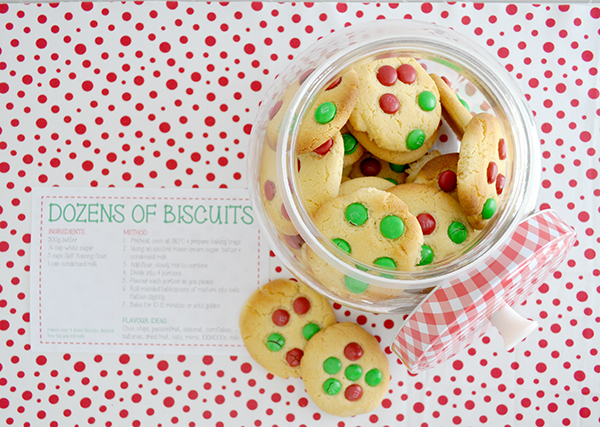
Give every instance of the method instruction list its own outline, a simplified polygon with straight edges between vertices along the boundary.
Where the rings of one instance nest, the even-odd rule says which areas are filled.
[[[247,190],[217,189],[157,189],[35,188],[33,194],[33,210],[31,280],[32,349],[40,351],[98,351],[157,352],[230,354],[233,347],[242,347],[238,324],[238,315],[243,304],[252,292],[267,280],[269,249],[261,234]]]

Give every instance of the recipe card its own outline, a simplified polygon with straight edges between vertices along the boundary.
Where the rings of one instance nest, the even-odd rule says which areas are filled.
[[[235,354],[243,345],[239,332],[238,317],[242,306],[253,291],[267,281],[269,249],[259,227],[247,190],[221,189],[175,189],[57,188],[35,188],[33,192],[31,283],[31,337],[33,351],[102,351],[154,353]]]

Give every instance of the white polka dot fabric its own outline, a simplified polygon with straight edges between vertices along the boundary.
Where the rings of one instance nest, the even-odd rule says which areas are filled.
[[[18,426],[329,426],[517,426],[588,426],[600,424],[598,336],[600,332],[599,198],[599,128],[600,8],[594,4],[544,5],[490,3],[336,3],[68,2],[43,4],[0,3],[0,423]],[[370,414],[343,419],[324,414],[307,396],[302,381],[274,378],[244,354],[228,357],[194,356],[32,353],[29,344],[29,274],[32,186],[245,188],[247,141],[257,109],[269,86],[300,51],[328,33],[361,22],[393,18],[419,19],[454,28],[494,54],[519,84],[535,115],[542,153],[542,184],[537,207],[553,209],[578,232],[578,240],[565,261],[516,311],[539,322],[540,328],[509,353],[504,350],[501,336],[492,329],[449,361],[413,376],[386,346],[391,364],[391,386],[380,406]],[[338,320],[358,322],[387,346],[404,319],[359,312],[335,305]],[[272,255],[271,278],[290,275]]]

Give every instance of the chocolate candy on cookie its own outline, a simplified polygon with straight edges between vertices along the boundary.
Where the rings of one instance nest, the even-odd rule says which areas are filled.
[[[315,101],[302,121],[297,137],[298,149],[299,154],[310,152],[317,148],[338,133],[346,123],[358,99],[359,90],[358,85],[358,76],[354,70],[350,70],[341,76],[334,79],[326,86]]]
[[[456,199],[458,199],[456,190],[457,184],[457,177],[456,173],[458,163],[459,153],[448,153],[434,158],[430,160],[420,169],[413,182],[416,183],[428,185],[445,192],[449,194]]]
[[[298,156],[298,173],[304,204],[308,212],[313,215],[322,203],[338,195],[342,175],[344,156],[344,144],[342,135],[338,132],[330,139],[312,151]]]
[[[326,239],[357,261],[356,268],[367,270],[372,266],[388,270],[413,270],[419,261],[423,237],[418,221],[409,211],[405,203],[392,194],[373,188],[364,188],[347,195],[341,195],[323,204],[314,216],[314,223]],[[389,299],[402,293],[401,289],[384,288],[374,287],[351,276],[347,276],[324,261],[306,244],[303,249],[312,271],[316,278],[336,293],[351,297],[368,294],[374,299]]]
[[[435,140],[434,135],[437,131],[441,117],[441,108],[437,86],[420,64],[412,58],[388,58],[367,63],[356,68],[360,89],[359,98],[349,120],[352,133],[367,150],[379,157],[391,162],[404,164],[415,160],[427,152]],[[395,153],[401,157],[392,158],[390,153]]]
[[[346,168],[351,166],[361,159],[365,151],[364,148],[348,130],[346,126],[344,126],[341,131],[344,147],[344,162],[343,166]]]
[[[404,164],[394,164],[376,157],[369,153],[365,153],[361,159],[353,165],[352,169],[349,174],[349,178],[370,177],[377,177],[385,179],[396,185],[404,183],[407,175],[406,172],[408,165]]]
[[[460,140],[462,138],[465,130],[472,117],[470,110],[467,103],[459,97],[459,95],[452,90],[449,83],[446,79],[435,74],[430,74],[439,91],[442,108],[442,115],[447,124],[448,124]]]
[[[251,295],[242,309],[239,320],[240,332],[245,345],[253,359],[271,373],[283,378],[296,377],[300,376],[300,365],[306,345],[317,332],[336,323],[334,312],[328,300],[305,285],[291,280],[279,279],[265,284]]]
[[[457,167],[457,191],[458,199],[471,225],[478,230],[482,229],[495,214],[497,210],[499,197],[502,193],[505,185],[507,149],[498,120],[495,116],[487,113],[480,113],[473,117],[467,126],[462,140]]]
[[[423,184],[409,183],[396,186],[387,191],[397,196],[407,204],[411,213],[416,217],[421,227],[424,238],[419,266],[427,265],[440,261],[459,252],[465,248],[477,234],[470,225],[458,201],[451,196],[431,186]]]
[[[345,252],[349,254],[356,260],[369,265],[378,265],[394,269],[411,270],[418,261],[423,237],[418,221],[410,213],[406,204],[392,194],[372,188],[364,188],[347,195],[341,195],[323,204],[314,216],[314,223],[324,236]]]
[[[301,373],[307,392],[315,404],[324,411],[330,414],[343,417],[367,413],[377,408],[387,392],[390,379],[389,364],[387,357],[380,347],[377,339],[355,323],[342,322],[316,333],[306,346],[304,356],[301,361]]]
[[[434,130],[432,135],[422,143],[419,148],[417,148],[413,151],[394,151],[385,149],[380,147],[371,140],[366,132],[361,132],[354,129],[349,122],[346,126],[364,148],[366,151],[379,158],[394,164],[401,165],[413,162],[423,157],[436,142],[439,132],[439,126]]]
[[[267,144],[263,148],[259,174],[261,196],[265,210],[272,223],[278,231],[285,235],[296,235],[297,231],[291,221],[283,202],[281,194],[282,190],[278,185],[276,166],[276,152],[271,149]]]
[[[289,85],[278,100],[268,112],[268,120],[266,127],[266,142],[273,151],[276,151],[279,135],[281,124],[289,106],[300,86],[300,82],[296,81]]]

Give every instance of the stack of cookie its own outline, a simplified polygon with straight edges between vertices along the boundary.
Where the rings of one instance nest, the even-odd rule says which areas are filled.
[[[497,117],[487,113],[471,114],[467,105],[451,88],[447,79],[429,73],[413,58],[385,58],[360,65],[335,79],[324,88],[300,124],[298,135],[298,171],[303,200],[317,228],[341,251],[351,255],[359,269],[368,270],[374,266],[385,269],[409,271],[418,267],[432,265],[465,250],[496,213],[506,182],[507,149]],[[360,282],[335,270],[302,242],[288,216],[276,186],[275,148],[283,112],[290,101],[293,90],[284,95],[267,128],[267,138],[260,176],[263,199],[267,213],[287,245],[309,264],[316,278],[337,292],[354,295],[373,291],[376,298],[391,298],[403,291],[392,289],[371,289],[367,283]],[[433,149],[443,118],[461,142],[459,152],[443,154]]]
[[[271,373],[284,378],[301,377],[312,400],[325,412],[340,416],[350,416],[370,412],[378,406],[387,392],[390,378],[388,359],[375,338],[358,325],[349,322],[337,323],[332,309],[327,299],[315,292],[304,284],[290,280],[279,279],[266,284],[254,292],[243,307],[240,317],[240,331],[246,347],[253,359]]]

